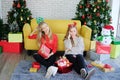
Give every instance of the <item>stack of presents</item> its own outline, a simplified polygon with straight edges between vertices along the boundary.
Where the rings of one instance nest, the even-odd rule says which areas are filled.
[[[8,36],[8,40],[0,40],[0,53],[4,52],[7,53],[21,53],[23,49],[23,42],[22,33],[9,33]]]
[[[103,64],[102,62],[105,60],[107,60],[111,58],[118,58],[116,57],[120,56],[120,41],[115,39],[111,36],[110,31],[112,30],[112,26],[108,25],[104,26],[101,32],[101,36],[98,37],[96,41],[92,41],[91,44],[91,51],[89,51],[90,57],[90,59],[94,61],[94,62],[91,63],[92,65],[97,67],[101,69],[105,72],[109,72],[114,71],[114,68],[108,64]]]

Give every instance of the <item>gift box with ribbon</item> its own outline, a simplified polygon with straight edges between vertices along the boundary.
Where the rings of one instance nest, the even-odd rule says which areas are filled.
[[[103,45],[102,43],[98,42],[96,42],[96,53],[99,54],[110,54],[111,46],[109,45]]]
[[[32,64],[32,68],[37,68],[38,71],[40,68],[40,64],[37,62],[33,62]]]
[[[68,59],[66,57],[62,57],[57,61],[55,62],[58,68],[58,72],[61,73],[67,73],[71,71],[72,69],[72,63],[70,63]]]
[[[120,56],[120,40],[118,41],[119,40],[114,40],[113,42],[112,40],[111,48],[110,57],[112,58],[116,58]]]

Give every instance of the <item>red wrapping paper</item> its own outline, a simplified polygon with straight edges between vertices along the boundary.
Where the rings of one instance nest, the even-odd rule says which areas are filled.
[[[61,73],[67,73],[71,71],[72,69],[72,63],[71,63],[65,58],[60,58],[56,63],[56,64],[58,68],[58,72]]]
[[[37,62],[33,62],[32,64],[32,68],[37,68],[39,71],[40,67],[40,64]]]
[[[104,45],[99,42],[97,42],[96,45],[96,53],[99,54],[110,54],[111,47],[109,46],[111,45]]]

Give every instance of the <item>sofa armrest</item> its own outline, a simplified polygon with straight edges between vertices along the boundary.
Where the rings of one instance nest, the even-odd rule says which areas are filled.
[[[81,36],[90,40],[91,39],[91,35],[92,31],[88,26],[84,25],[82,25],[80,32]]]
[[[29,36],[31,32],[31,28],[29,24],[27,23],[25,23],[23,27],[23,30],[24,38]]]

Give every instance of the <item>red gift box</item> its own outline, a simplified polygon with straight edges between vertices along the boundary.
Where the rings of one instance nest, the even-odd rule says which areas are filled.
[[[38,51],[38,55],[39,54],[44,58],[48,58],[50,53],[50,49],[44,44],[43,43]]]
[[[109,46],[111,45],[104,45],[99,42],[96,42],[96,53],[99,54],[110,54],[111,47]]]
[[[39,71],[40,67],[40,64],[37,62],[33,62],[32,65],[33,68],[37,68]]]
[[[61,73],[67,73],[71,71],[72,71],[72,63],[71,63],[65,58],[61,58],[56,62],[56,66],[58,67],[58,72]]]
[[[0,46],[4,47],[3,48],[3,52],[10,53],[21,53],[23,49],[23,43],[18,43],[14,42],[16,43],[12,43],[5,41],[0,41]]]

